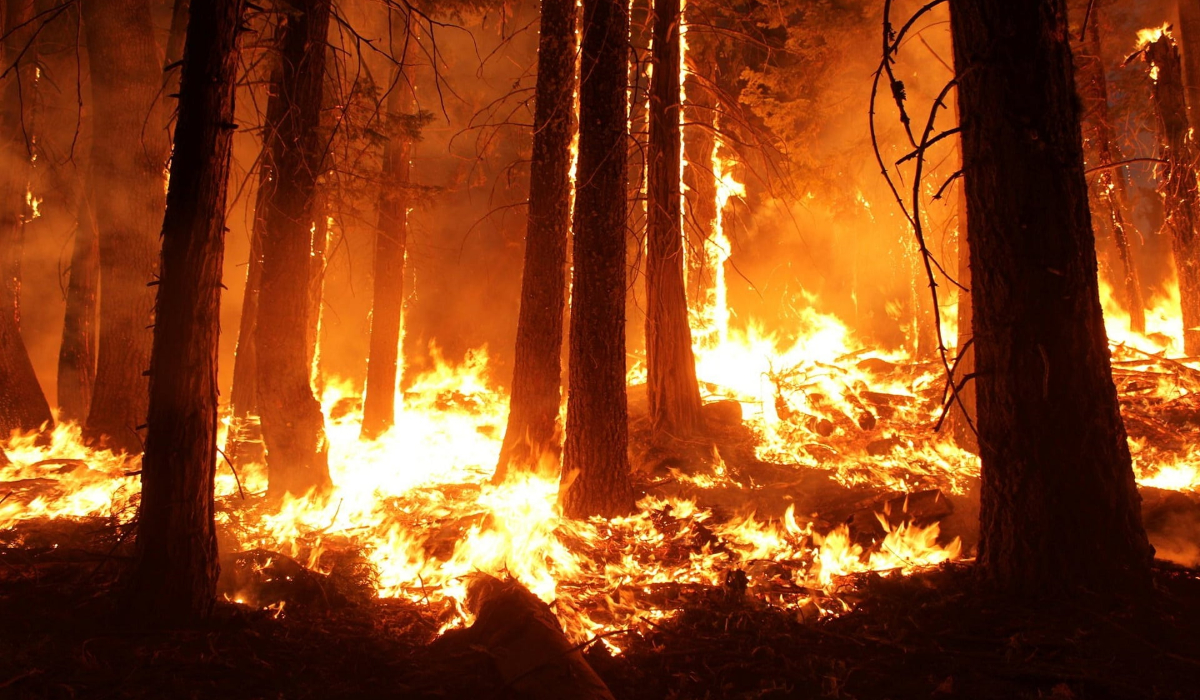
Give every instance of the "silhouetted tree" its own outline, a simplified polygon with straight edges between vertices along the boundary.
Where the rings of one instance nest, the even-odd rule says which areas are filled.
[[[584,0],[580,73],[580,129],[573,254],[574,275],[571,300],[568,401],[561,498],[564,514],[575,519],[597,515],[608,517],[629,513],[634,507],[627,448],[628,442],[625,347],[626,219],[626,70],[628,50],[628,19],[624,0]]]
[[[165,204],[164,173],[169,147],[162,114],[162,55],[154,41],[152,18],[148,0],[81,0],[92,86],[93,140],[87,198],[92,205],[97,225],[101,294],[96,378],[86,428],[88,438],[118,450],[141,452],[142,443],[137,431],[147,416],[147,376],[152,337],[154,291],[151,285],[157,273],[159,233]]]
[[[682,437],[689,436],[702,429],[701,401],[697,379],[685,289],[681,201],[680,54],[680,0],[656,0],[653,36],[653,71],[650,90],[647,196],[648,200],[646,283],[647,296],[646,339],[650,418],[654,430]]]
[[[303,494],[312,489],[326,489],[330,484],[323,414],[311,385],[306,339],[311,309],[308,295],[316,181],[324,158],[320,127],[327,34],[331,9],[330,0],[293,0],[281,21],[279,82],[270,87],[280,98],[269,103],[265,130],[268,140],[262,165],[267,171],[263,209],[262,246],[263,266],[256,327],[257,396],[267,453],[270,495]]]
[[[137,555],[131,579],[131,606],[147,621],[157,624],[184,623],[207,617],[214,605],[218,568],[213,492],[216,456],[218,384],[217,371],[221,283],[225,232],[225,208],[234,121],[234,101],[238,62],[238,37],[244,0],[213,0],[192,3],[184,48],[178,117],[163,232],[161,278],[158,290],[151,369],[147,440],[142,465],[142,496],[138,522]]]
[[[1152,552],[1141,523],[1139,500],[1113,382],[1097,284],[1095,254],[1084,173],[1079,112],[1073,84],[1065,0],[951,0],[950,9],[960,108],[972,278],[978,425],[982,464],[980,568],[989,579],[1006,589],[1039,596],[1085,586],[1103,590],[1147,584]]]
[[[529,471],[544,463],[558,464],[561,435],[558,418],[561,404],[561,362],[566,291],[566,260],[571,207],[570,147],[575,125],[576,0],[542,0],[529,199],[521,296],[509,417],[494,481],[502,481],[511,470]]]

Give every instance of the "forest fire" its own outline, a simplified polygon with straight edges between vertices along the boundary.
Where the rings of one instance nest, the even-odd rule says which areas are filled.
[[[0,18],[0,696],[70,697],[766,698],[1184,698],[1200,654],[1200,159],[1194,132],[1200,93],[1200,4],[1178,0],[849,0],[844,2],[683,0],[4,0]]]

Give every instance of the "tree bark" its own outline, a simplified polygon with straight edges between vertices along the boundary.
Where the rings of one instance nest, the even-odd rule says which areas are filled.
[[[0,437],[6,437],[14,430],[23,432],[36,431],[51,421],[50,409],[39,384],[26,348],[12,315],[4,312],[0,317]]]
[[[951,17],[962,131],[977,369],[977,412],[982,464],[980,568],[1000,588],[1026,595],[1044,596],[1085,587],[1105,591],[1148,586],[1152,552],[1140,519],[1139,501],[1114,387],[1100,303],[1066,17],[1065,0],[951,0]]]
[[[137,554],[131,578],[131,604],[144,620],[159,624],[189,623],[208,616],[213,608],[219,571],[213,495],[216,458],[218,385],[217,372],[221,282],[224,250],[226,200],[234,121],[234,101],[238,64],[238,37],[244,0],[215,0],[194,3],[190,12],[182,68],[179,113],[163,229],[162,261],[152,355],[147,438],[142,465],[142,497],[138,523]]]
[[[654,431],[685,438],[702,431],[701,400],[696,374],[684,279],[681,185],[680,66],[680,0],[656,0],[653,36],[653,69],[650,92],[647,195],[648,207],[646,284],[647,296],[646,337],[649,410]]]
[[[509,417],[494,480],[503,481],[510,471],[530,472],[544,465],[558,466],[561,438],[560,422],[563,333],[566,298],[567,245],[571,211],[570,148],[575,126],[576,0],[543,0],[541,16],[526,243]]]
[[[1166,209],[1166,223],[1171,233],[1173,254],[1178,278],[1184,334],[1185,351],[1189,356],[1200,354],[1200,238],[1196,234],[1197,217],[1200,213],[1200,203],[1194,166],[1197,156],[1190,134],[1190,126],[1185,105],[1180,56],[1177,46],[1169,34],[1164,35],[1144,48],[1144,57],[1151,67],[1152,97],[1158,112],[1162,157],[1166,162],[1160,175],[1160,189],[1163,195]]]
[[[569,386],[561,500],[566,517],[615,516],[632,512],[634,504],[627,451],[628,435],[626,388],[625,335],[627,122],[625,89],[628,42],[628,20],[624,0],[584,0],[580,77],[580,129],[577,186],[574,220],[573,281],[569,357]]]
[[[57,368],[57,393],[59,416],[62,420],[82,422],[86,419],[92,396],[96,370],[96,342],[97,286],[99,271],[99,258],[96,225],[92,206],[81,186],[76,207],[77,215],[69,273],[63,329]]]
[[[305,343],[311,310],[308,295],[314,193],[323,158],[319,131],[327,33],[331,9],[330,0],[295,0],[292,12],[285,15],[280,44],[280,82],[272,87],[278,110],[267,115],[266,132],[269,138],[262,166],[268,170],[268,187],[264,197],[263,264],[256,337],[258,401],[267,452],[270,496],[302,495],[312,489],[323,491],[330,486],[323,414],[312,389]]]
[[[319,399],[324,382],[320,368],[320,350],[325,278],[329,240],[331,233],[330,221],[328,217],[327,192],[323,184],[318,183],[313,199],[312,212],[313,223],[311,227],[308,262],[308,322],[305,335],[305,352],[306,364],[309,369],[309,381]]]
[[[387,115],[395,132],[390,135],[384,149],[378,225],[375,241],[373,302],[371,316],[369,356],[363,414],[362,435],[363,439],[374,439],[394,426],[398,373],[399,349],[403,311],[405,262],[408,220],[411,150],[413,135],[407,132],[403,121],[414,109],[412,68],[409,57],[409,43],[416,40],[409,30],[410,17],[394,13],[392,36],[404,43],[393,53],[399,61],[388,98]]]
[[[1193,112],[1200,108],[1200,3],[1195,0],[1178,0],[1179,28],[1180,41],[1183,49],[1183,58],[1185,65],[1186,102]]]
[[[1087,16],[1087,26],[1082,28],[1084,40],[1075,53],[1076,83],[1082,106],[1084,150],[1094,166],[1107,165],[1121,160],[1109,114],[1107,77],[1105,71],[1100,33],[1100,8],[1098,4],[1090,8],[1080,7],[1080,21]],[[1099,169],[1089,184],[1094,206],[1094,219],[1112,234],[1123,268],[1123,303],[1130,316],[1132,331],[1145,334],[1145,308],[1139,277],[1129,244],[1129,225],[1123,213],[1127,210],[1125,171],[1123,167]]]
[[[170,149],[161,112],[161,55],[155,44],[148,0],[82,0],[81,6],[92,78],[94,140],[88,197],[94,207],[97,224],[102,294],[100,309],[97,372],[85,434],[89,441],[120,451],[140,452],[143,444],[137,431],[145,420],[148,399],[146,375],[151,350],[154,294],[151,284],[157,274],[158,240],[165,202],[163,169]]]
[[[952,378],[957,388],[957,396],[952,398],[949,416],[950,433],[957,447],[978,455],[975,378],[969,378],[976,370],[973,336],[973,317],[971,296],[972,278],[970,263],[970,248],[968,240],[967,207],[965,190],[960,181],[958,188],[957,217],[957,282],[962,286],[958,290],[957,319],[958,330],[956,370]]]

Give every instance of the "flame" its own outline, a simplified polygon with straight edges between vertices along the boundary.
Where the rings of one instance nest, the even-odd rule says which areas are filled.
[[[1171,37],[1171,24],[1165,21],[1161,26],[1141,29],[1137,33],[1137,43],[1136,45],[1139,50],[1144,48],[1148,45],[1157,41],[1164,36]]]

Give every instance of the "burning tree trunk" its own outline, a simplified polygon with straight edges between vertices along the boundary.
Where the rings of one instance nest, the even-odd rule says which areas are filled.
[[[1007,589],[1037,596],[1089,585],[1103,590],[1147,584],[1152,553],[1140,520],[1139,501],[1114,387],[1097,285],[1094,240],[1091,232],[1064,0],[956,0],[951,4],[953,41],[958,77],[971,262],[977,378],[977,411],[982,463],[980,567],[988,578]]]
[[[94,111],[94,138],[88,198],[94,208],[98,234],[102,302],[100,306],[98,364],[86,432],[89,439],[120,451],[141,452],[142,445],[137,430],[145,420],[148,396],[146,374],[149,362],[154,294],[151,285],[157,272],[158,239],[164,205],[163,172],[169,149],[161,115],[161,55],[154,43],[152,18],[147,0],[83,0],[81,6],[91,69]]]
[[[653,69],[650,98],[647,195],[648,205],[646,288],[647,292],[646,335],[649,409],[654,430],[682,437],[690,436],[702,429],[701,402],[695,367],[685,288],[680,185],[681,175],[680,78],[681,61],[680,34],[680,0],[656,0],[653,42]]]
[[[16,429],[26,431],[35,430],[52,419],[49,407],[35,374],[19,329],[19,304],[21,244],[26,202],[25,195],[30,175],[30,152],[32,146],[25,116],[33,86],[34,54],[28,45],[33,38],[33,26],[23,29],[19,27],[31,19],[33,13],[32,0],[10,0],[6,7],[1,26],[6,37],[3,46],[3,66],[16,66],[6,78],[0,112],[0,247],[0,271],[3,275],[3,306],[0,310],[0,404],[0,436]]]
[[[263,165],[269,172],[263,203],[262,255],[263,262],[256,335],[258,399],[269,469],[269,493],[275,497],[288,493],[300,495],[314,488],[322,490],[330,486],[323,414],[312,390],[306,346],[310,309],[308,296],[314,192],[323,157],[319,131],[327,32],[331,9],[330,0],[297,0],[284,18],[280,46],[280,81],[271,87],[277,109],[267,114],[266,133],[268,138]]]
[[[1193,111],[1200,109],[1200,3],[1195,0],[1179,0],[1178,4],[1180,40],[1182,44],[1185,69],[1186,101]]]
[[[1158,111],[1162,156],[1165,161],[1160,179],[1167,213],[1166,222],[1171,232],[1173,252],[1179,285],[1185,349],[1188,355],[1200,355],[1200,238],[1196,233],[1197,218],[1200,214],[1200,199],[1194,167],[1196,160],[1184,98],[1181,63],[1178,48],[1169,34],[1165,32],[1145,46],[1143,55],[1150,67],[1153,100]]]
[[[973,341],[973,319],[971,295],[972,279],[968,235],[966,195],[964,187],[959,182],[957,212],[957,282],[962,286],[958,290],[957,319],[958,333],[956,370],[952,379],[955,383],[957,396],[952,398],[949,416],[950,434],[956,445],[962,449],[978,454],[975,379],[966,379],[975,372],[975,350]]]
[[[1100,8],[1094,5],[1089,13],[1083,7],[1080,16],[1087,18],[1087,26],[1082,29],[1084,40],[1075,55],[1076,83],[1082,106],[1082,117],[1085,152],[1096,166],[1104,166],[1121,160],[1115,145],[1116,139],[1109,117],[1108,88],[1104,65],[1100,33]],[[1139,277],[1130,249],[1128,232],[1131,228],[1124,217],[1126,185],[1123,168],[1103,167],[1091,183],[1092,198],[1098,214],[1095,219],[1104,223],[1104,228],[1111,230],[1123,268],[1124,305],[1130,316],[1132,330],[1138,333],[1145,333],[1145,312]]]
[[[576,0],[542,0],[532,160],[530,168],[529,206],[522,286],[509,417],[494,481],[502,481],[510,470],[530,471],[544,462],[557,465],[561,435],[558,419],[561,402],[561,362],[566,286],[566,260],[571,207],[570,148],[575,124]]]
[[[327,192],[323,184],[318,183],[313,199],[312,212],[313,221],[309,246],[309,261],[307,293],[308,297],[308,322],[305,335],[305,353],[306,363],[309,369],[309,379],[311,387],[321,387],[323,383],[320,371],[320,343],[325,277],[327,265],[327,254],[331,229],[326,196]]]
[[[191,5],[181,80],[180,105],[163,233],[162,261],[152,355],[147,438],[142,471],[142,499],[138,522],[138,553],[132,576],[132,603],[146,620],[158,623],[183,623],[208,616],[214,604],[218,569],[213,497],[217,428],[217,368],[221,279],[224,248],[226,195],[234,124],[234,100],[238,61],[237,39],[244,0],[212,0]]]
[[[392,36],[403,44],[392,53],[399,60],[387,104],[387,118],[392,131],[384,148],[382,182],[379,200],[379,218],[375,241],[373,301],[371,315],[370,344],[362,429],[363,439],[373,439],[393,427],[404,296],[404,276],[408,221],[411,147],[415,129],[406,121],[414,108],[412,67],[409,61],[409,43],[415,40],[409,28],[410,16],[394,13]]]
[[[96,227],[92,206],[81,186],[78,193],[77,218],[72,248],[62,337],[57,366],[57,399],[60,419],[83,422],[86,418],[92,395],[96,364],[96,323],[97,289],[99,261]]]
[[[580,129],[573,259],[574,264],[569,357],[569,388],[561,499],[565,515],[574,518],[621,515],[633,510],[633,498],[627,449],[628,436],[625,365],[625,256],[627,134],[625,89],[628,42],[628,19],[624,0],[584,0],[580,77]]]

